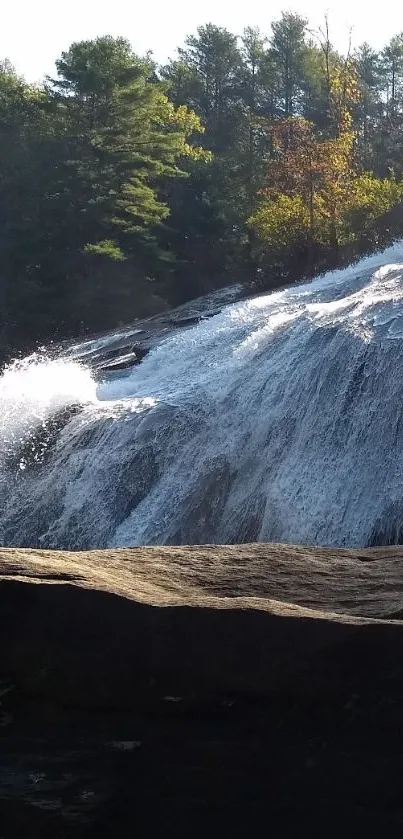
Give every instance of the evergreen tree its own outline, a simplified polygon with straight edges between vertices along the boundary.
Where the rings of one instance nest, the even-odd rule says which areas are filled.
[[[99,328],[109,307],[118,320],[122,313],[141,311],[141,297],[148,292],[143,284],[146,276],[159,271],[162,254],[158,251],[157,230],[170,211],[161,194],[167,180],[184,176],[180,161],[202,154],[197,146],[189,145],[188,139],[202,129],[198,118],[184,106],[175,108],[167,98],[149,62],[136,58],[126,40],[106,37],[73,45],[57,63],[58,79],[50,80],[44,90],[32,89],[7,70],[0,74],[0,107],[3,111],[0,132],[0,142],[9,165],[0,171],[0,194],[4,220],[1,245],[13,293],[7,295],[14,311],[22,300],[27,309],[20,310],[19,318],[26,334],[36,330],[37,335],[53,332],[58,323],[64,331],[78,329],[81,320]],[[33,309],[41,309],[40,316],[33,317]],[[6,201],[12,194],[14,203]]]
[[[58,79],[50,83],[50,93],[64,119],[66,130],[66,172],[65,193],[69,194],[68,202],[71,213],[81,220],[79,229],[68,220],[68,228],[78,239],[71,243],[93,253],[108,251],[113,258],[121,259],[135,248],[138,255],[140,245],[147,245],[154,240],[152,231],[167,215],[170,209],[160,198],[156,185],[160,179],[182,175],[177,161],[192,152],[186,137],[202,129],[197,117],[182,105],[176,110],[170,103],[158,82],[153,80],[153,69],[148,62],[137,58],[126,40],[106,37],[73,45],[57,63]],[[105,230],[108,236],[105,244]]]
[[[185,48],[179,48],[178,53],[181,60],[193,73],[193,78],[197,83],[193,90],[194,98],[191,104],[205,126],[210,149],[217,154],[223,151],[234,136],[239,103],[239,75],[241,64],[241,59],[236,37],[227,30],[210,24],[198,28],[196,36],[189,36],[186,40]]]
[[[368,43],[364,43],[354,52],[354,58],[356,65],[360,95],[354,110],[354,118],[357,131],[357,137],[360,159],[364,167],[370,168],[373,158],[373,152],[374,144],[381,128],[383,107],[381,103],[382,87],[382,66],[379,54],[371,48]]]
[[[200,27],[178,50],[177,58],[159,69],[149,55],[136,57],[126,39],[106,37],[74,44],[57,61],[57,76],[41,86],[28,85],[5,59],[0,65],[0,300],[3,316],[0,336],[3,346],[89,329],[107,328],[227,282],[261,277],[267,283],[300,276],[304,264],[307,275],[347,258],[345,254],[383,244],[402,231],[403,117],[403,35],[396,35],[380,53],[365,44],[343,57],[332,46],[328,23],[315,35],[301,16],[288,12],[272,24],[271,34],[248,26],[241,37],[210,23]]]
[[[306,55],[306,42],[305,37],[307,24],[307,20],[296,14],[289,12],[281,14],[281,19],[272,23],[272,37],[270,41],[270,48],[276,70],[276,105],[279,114],[286,117],[301,114],[302,105],[304,70]]]

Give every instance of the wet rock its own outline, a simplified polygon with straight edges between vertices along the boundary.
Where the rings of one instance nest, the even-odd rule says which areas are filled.
[[[131,346],[130,352],[124,353],[123,354],[118,350],[114,350],[113,353],[112,359],[105,362],[103,361],[98,366],[99,371],[104,372],[111,372],[128,369],[140,363],[143,358],[148,354],[150,348],[141,346],[141,344],[137,343]]]
[[[113,360],[107,363],[103,363],[103,364],[99,366],[99,370],[103,372],[112,372],[127,369],[134,366],[136,364],[140,362],[136,354],[130,351],[130,353],[120,356]]]
[[[170,320],[170,322],[173,326],[178,328],[182,327],[191,326],[197,324],[201,320],[200,316],[190,316],[184,317]]]

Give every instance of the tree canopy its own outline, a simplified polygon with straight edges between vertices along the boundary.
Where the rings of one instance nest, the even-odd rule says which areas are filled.
[[[136,56],[126,38],[103,37],[73,44],[56,62],[56,74],[41,85],[29,85],[6,60],[0,61],[0,225],[2,344],[11,348],[55,336],[62,337],[81,330],[111,327],[234,280],[257,282],[267,287],[341,263],[346,247],[350,254],[379,246],[401,232],[400,213],[390,213],[402,201],[403,35],[397,34],[381,52],[365,44],[343,56],[333,48],[327,23],[315,34],[303,17],[288,12],[272,23],[270,32],[247,26],[241,37],[211,23],[199,27],[167,65],[158,68],[150,55]]]

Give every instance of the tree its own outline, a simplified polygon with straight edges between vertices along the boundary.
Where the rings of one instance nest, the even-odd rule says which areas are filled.
[[[27,85],[7,60],[0,62],[0,300],[3,316],[3,343],[66,335],[84,328],[103,329],[228,282],[251,279],[257,266],[278,282],[336,264],[344,249],[374,247],[401,233],[401,180],[403,169],[403,35],[396,35],[380,54],[365,44],[353,53],[339,54],[332,46],[327,19],[319,32],[311,33],[304,18],[289,12],[273,23],[270,36],[249,26],[240,37],[210,23],[198,28],[164,69],[157,67],[150,54],[136,57],[126,39],[105,37],[72,45],[57,61],[57,77],[40,86]]]
[[[193,274],[199,276],[203,271],[205,286],[226,281],[229,265],[234,269],[239,257],[240,239],[245,236],[246,204],[250,178],[250,110],[245,100],[251,92],[246,90],[249,78],[236,37],[223,28],[209,24],[198,28],[196,35],[188,37],[184,48],[178,49],[179,61],[172,61],[162,69],[162,77],[166,81],[169,96],[175,104],[181,101],[194,109],[205,127],[204,144],[214,154],[211,165],[201,170],[190,165],[191,177],[187,183],[173,185],[170,200],[176,208],[167,225],[175,241],[178,252],[192,267]],[[208,238],[200,248],[198,230],[203,229]],[[190,254],[190,240],[195,243],[194,254]],[[194,263],[194,256],[198,253],[198,267]],[[177,231],[173,235],[173,225]]]
[[[265,133],[262,129],[262,117],[266,115],[267,105],[268,79],[269,78],[266,45],[267,41],[258,28],[247,27],[244,31],[241,41],[241,54],[242,60],[241,85],[243,108],[243,119],[239,139],[239,153],[238,157],[243,174],[243,190],[247,207],[247,211],[251,212],[257,190],[261,184],[267,150],[267,143]]]
[[[276,101],[278,112],[285,117],[298,115],[301,111],[304,71],[304,66],[306,55],[306,44],[305,39],[307,20],[296,14],[290,12],[282,13],[281,20],[272,23],[272,37],[270,41],[270,48],[276,71],[277,82]]]
[[[391,117],[395,116],[400,109],[403,90],[403,34],[393,37],[383,51],[381,56],[382,68],[382,75],[387,106]]]
[[[337,139],[324,139],[316,136],[314,126],[302,118],[294,118],[273,123],[270,127],[271,134],[272,158],[269,164],[268,179],[269,185],[263,193],[272,203],[269,209],[273,213],[273,203],[286,196],[290,199],[298,199],[297,203],[298,207],[304,206],[306,211],[306,242],[323,241],[334,247],[338,245],[338,221],[344,198],[353,176],[352,162],[353,136],[350,132],[346,132]],[[292,203],[280,201],[279,207],[290,209]]]
[[[192,102],[192,106],[201,119],[205,127],[210,149],[216,153],[222,151],[231,139],[236,125],[235,117],[239,99],[237,88],[241,60],[236,37],[227,30],[210,23],[197,29],[197,36],[189,36],[186,40],[186,47],[178,49],[179,57],[194,74],[194,78],[197,79],[197,99]]]
[[[368,43],[364,43],[354,52],[354,59],[357,71],[357,76],[359,91],[359,96],[354,108],[354,120],[356,127],[360,159],[363,166],[367,168],[371,166],[373,160],[374,144],[381,129],[381,124],[383,107],[380,103],[382,80],[382,69],[380,55],[371,48]]]
[[[58,79],[50,83],[50,94],[63,117],[66,130],[65,199],[68,193],[69,215],[68,226],[77,238],[71,244],[93,252],[102,247],[104,229],[115,242],[115,257],[120,258],[141,244],[149,244],[153,238],[152,229],[167,216],[169,209],[159,196],[157,187],[158,179],[183,175],[177,163],[182,157],[199,153],[188,145],[187,138],[202,128],[198,118],[183,105],[175,109],[164,94],[159,83],[151,78],[153,69],[148,62],[137,58],[126,40],[106,37],[73,45],[57,63]],[[70,221],[72,213],[81,220],[79,228]]]
[[[403,148],[401,138],[403,126],[403,35],[401,34],[393,38],[380,55],[379,69],[380,94],[378,98],[380,118],[376,127],[376,135],[374,140],[373,155],[377,170],[380,175],[386,175],[392,171],[396,174],[401,174],[403,170],[401,159]]]
[[[317,134],[312,123],[300,118],[285,120],[271,125],[272,147],[273,151],[268,174],[269,185],[264,192],[260,205],[249,221],[257,239],[257,250],[261,260],[268,253],[271,258],[284,263],[285,253],[289,250],[291,256],[302,254],[307,267],[323,253],[336,253],[339,247],[345,245],[371,229],[374,221],[397,203],[403,195],[403,186],[395,181],[377,179],[369,173],[362,174],[358,171],[354,150],[355,135],[348,126],[348,120],[345,116],[344,128],[337,137],[329,138]]]
[[[36,266],[46,242],[43,227],[43,197],[44,185],[52,169],[53,159],[51,147],[52,127],[46,111],[46,96],[42,90],[26,84],[15,72],[6,60],[0,70],[0,255],[2,267],[0,290],[2,317],[2,344],[6,343],[14,329],[24,329],[24,306],[29,310],[40,309],[40,287],[36,277]]]
[[[30,88],[7,69],[0,74],[0,146],[8,163],[0,168],[0,210],[4,215],[0,247],[13,290],[12,307],[17,311],[20,298],[32,301],[27,310],[28,322],[35,309],[48,312],[36,320],[37,334],[53,331],[57,323],[63,323],[63,331],[78,328],[81,321],[91,320],[96,328],[108,305],[114,313],[141,310],[141,295],[149,293],[144,285],[146,276],[162,270],[164,255],[158,247],[158,229],[170,211],[161,193],[168,180],[186,176],[180,162],[190,157],[197,159],[203,154],[191,139],[202,130],[198,117],[183,105],[175,108],[165,94],[151,64],[133,54],[127,40],[105,37],[72,45],[57,63],[58,79],[49,80],[45,89]]]

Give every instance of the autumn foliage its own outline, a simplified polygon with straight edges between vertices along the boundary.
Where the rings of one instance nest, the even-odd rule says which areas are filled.
[[[375,219],[395,205],[403,195],[403,186],[392,177],[385,179],[376,178],[372,173],[361,171],[356,151],[357,145],[350,109],[359,96],[354,65],[350,63],[333,73],[329,95],[328,119],[326,129],[319,130],[313,123],[302,117],[295,117],[267,121],[265,128],[269,139],[270,156],[267,167],[267,184],[260,192],[261,200],[248,223],[255,237],[256,257],[263,263],[268,252],[278,255],[288,249],[296,249],[308,256],[321,250],[334,250],[354,240],[359,229],[362,235]]]

